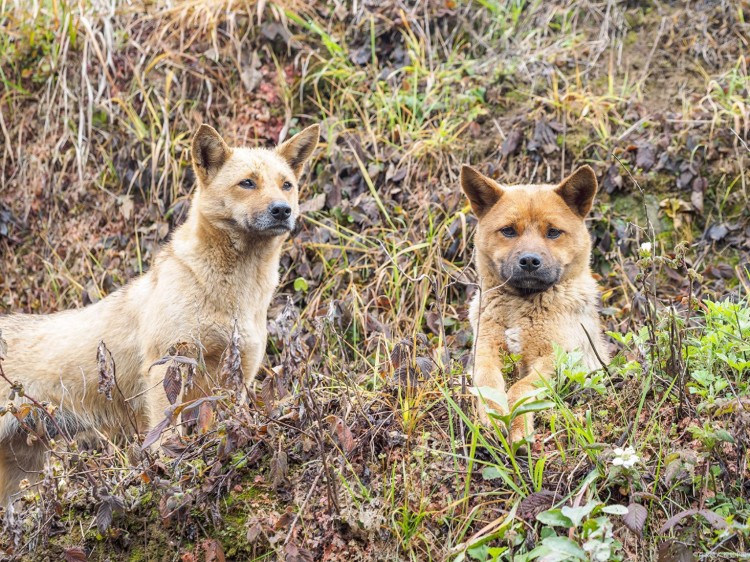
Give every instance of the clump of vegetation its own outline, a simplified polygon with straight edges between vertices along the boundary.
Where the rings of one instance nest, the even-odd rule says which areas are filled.
[[[3,556],[19,560],[352,560],[695,560],[748,550],[748,373],[750,331],[747,161],[748,147],[748,7],[724,2],[643,4],[523,0],[354,4],[327,1],[151,3],[145,12],[116,1],[5,2],[0,9],[0,164],[0,311],[45,313],[94,302],[148,268],[159,245],[184,218],[194,182],[187,165],[190,134],[205,120],[238,144],[270,145],[312,122],[322,122],[323,142],[308,173],[302,229],[285,247],[279,294],[270,311],[268,360],[247,395],[225,388],[204,401],[179,406],[182,418],[124,442],[52,444],[41,485],[4,513],[0,543]],[[458,189],[457,170],[468,161],[501,182],[554,182],[578,163],[592,164],[602,185],[590,223],[614,360],[593,373],[581,368],[577,354],[557,352],[557,376],[533,398],[488,429],[476,424],[468,372],[472,341],[466,315],[476,280],[470,264],[473,220]],[[508,445],[504,429],[523,408],[540,411],[538,440],[521,448]],[[188,378],[190,367],[174,349],[175,372]],[[22,420],[31,413],[6,410]]]
[[[668,530],[679,535],[682,553],[743,551],[747,540],[747,505],[742,499],[746,468],[744,404],[749,400],[746,385],[736,382],[744,380],[749,366],[729,358],[748,350],[748,303],[704,302],[688,328],[671,334],[685,337],[678,344],[660,326],[675,319],[675,311],[654,315],[661,338],[650,343],[647,326],[637,333],[611,334],[623,346],[618,356],[600,371],[586,374],[579,365],[579,354],[558,352],[556,385],[539,391],[548,398],[525,403],[525,407],[548,412],[550,433],[534,455],[520,455],[506,443],[502,429],[489,439],[476,424],[471,428],[490,455],[481,471],[482,477],[518,491],[505,523],[466,545],[466,555],[475,560],[551,560],[622,560],[629,554],[624,546],[636,536],[645,545],[655,545]],[[718,416],[700,414],[716,404],[714,395],[694,392],[696,382],[669,370],[673,361],[679,361],[692,378],[699,378],[708,364],[719,387],[733,389],[721,404],[729,406]],[[678,357],[662,362],[650,360],[659,356],[652,346],[677,346]],[[565,476],[584,465],[585,469],[571,488]],[[681,424],[673,414],[682,407],[689,412]],[[614,529],[626,529],[632,534],[616,541]],[[664,434],[665,418],[670,420],[671,430]],[[703,346],[709,346],[712,352],[695,353]],[[718,355],[724,356],[721,367],[715,363]],[[733,330],[725,330],[730,319]],[[621,394],[634,397],[628,402]]]

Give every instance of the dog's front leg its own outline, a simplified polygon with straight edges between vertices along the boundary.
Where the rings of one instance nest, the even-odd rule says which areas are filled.
[[[4,438],[0,448],[0,507],[6,507],[10,499],[18,496],[20,480],[27,479],[33,482],[38,480],[44,466],[45,458],[45,447],[38,442],[30,446],[26,443],[26,439],[19,435]]]
[[[503,371],[503,357],[506,353],[505,328],[490,317],[480,319],[478,329],[475,333],[474,363],[472,377],[474,387],[489,387],[493,389],[501,396],[505,396],[506,392]],[[485,397],[479,397],[477,406],[478,416],[481,422],[489,427],[491,423],[485,407],[490,407],[502,415],[508,414],[507,404],[500,404]]]
[[[242,374],[241,386],[240,390],[241,400],[245,400],[248,390],[252,394],[255,379],[264,358],[266,345],[266,337],[263,333],[261,338],[244,338],[242,346],[240,350],[240,355]]]
[[[527,374],[522,378],[512,385],[508,392],[508,398],[511,408],[517,401],[526,396],[528,396],[540,387],[542,380],[547,379],[553,371],[553,364],[551,356],[542,356],[530,362],[525,370]],[[530,412],[517,417],[512,421],[510,438],[512,442],[519,441],[527,437],[533,438],[535,432],[534,427],[534,414]]]

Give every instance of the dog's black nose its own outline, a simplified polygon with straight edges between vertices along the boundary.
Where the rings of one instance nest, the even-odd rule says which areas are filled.
[[[279,220],[283,220],[287,219],[291,216],[292,210],[289,204],[283,201],[274,201],[270,206],[268,210],[272,217]]]
[[[539,269],[542,264],[542,260],[540,256],[536,254],[528,253],[522,255],[519,259],[519,264],[522,270],[529,272],[533,272]]]

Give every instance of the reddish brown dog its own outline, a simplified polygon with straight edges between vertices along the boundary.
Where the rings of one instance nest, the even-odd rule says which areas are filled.
[[[480,399],[479,416],[487,424],[489,420],[485,405],[504,415],[520,399],[531,394],[541,383],[541,378],[553,374],[553,342],[567,351],[581,350],[585,365],[592,370],[600,366],[597,356],[606,361],[608,356],[599,318],[599,290],[590,270],[591,242],[584,220],[591,208],[597,189],[597,179],[589,166],[580,167],[558,185],[528,185],[502,186],[468,166],[461,169],[461,184],[479,221],[475,237],[476,261],[480,290],[470,305],[470,317],[475,337],[473,379],[475,387],[491,387],[496,397],[507,398],[507,405]],[[512,441],[534,436],[533,417],[530,413],[514,419],[510,436]],[[521,355],[514,373],[516,380],[507,391],[503,372],[504,358],[509,353]]]

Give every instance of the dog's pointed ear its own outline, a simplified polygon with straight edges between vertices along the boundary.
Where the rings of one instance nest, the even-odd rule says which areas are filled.
[[[316,124],[305,129],[283,143],[279,145],[276,149],[277,154],[287,161],[295,175],[298,179],[305,163],[312,153],[318,143],[320,134],[320,126]]]
[[[572,211],[582,218],[586,217],[592,207],[593,201],[598,189],[598,185],[596,175],[592,168],[587,165],[578,168],[562,181],[555,191],[562,198]]]
[[[231,153],[231,149],[215,129],[207,124],[202,124],[193,138],[191,148],[191,153],[194,167],[196,174],[200,177],[203,182],[208,182],[228,159]]]
[[[489,211],[502,196],[504,192],[500,186],[495,181],[479,172],[470,166],[463,164],[460,174],[460,180],[462,188],[469,200],[473,211],[478,218],[480,218]]]

